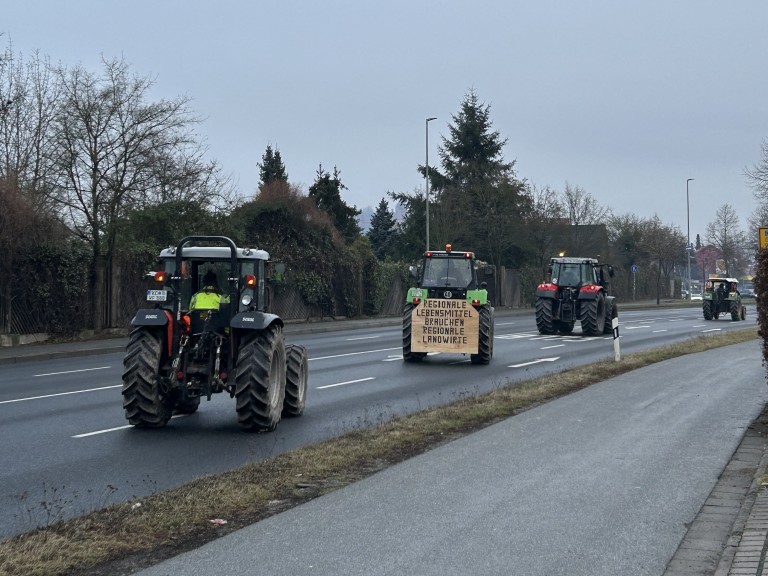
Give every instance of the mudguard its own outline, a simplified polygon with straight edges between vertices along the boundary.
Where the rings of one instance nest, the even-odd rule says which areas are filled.
[[[234,316],[230,322],[230,326],[235,329],[256,330],[262,330],[275,323],[283,327],[283,320],[278,315],[257,311],[249,311],[247,312],[241,312]]]
[[[162,309],[156,308],[154,309],[139,309],[131,321],[131,326],[163,326],[169,323],[169,317],[168,312]]]

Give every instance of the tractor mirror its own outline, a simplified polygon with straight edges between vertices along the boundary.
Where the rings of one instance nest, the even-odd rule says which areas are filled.
[[[412,265],[410,266],[409,267],[409,273],[412,277],[417,279],[418,277],[418,269],[416,266]]]
[[[487,289],[487,282],[483,281],[480,284],[480,288],[483,289]]]
[[[609,277],[613,278],[615,273],[614,269],[612,265],[608,265],[608,271]]]

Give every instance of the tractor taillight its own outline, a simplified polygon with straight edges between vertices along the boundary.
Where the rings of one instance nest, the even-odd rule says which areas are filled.
[[[481,304],[479,300],[477,299],[473,299],[471,302],[472,306],[477,307],[481,306]]]
[[[465,258],[470,259],[472,258],[472,253],[470,252],[466,252],[464,255]]]
[[[177,376],[177,380],[182,381],[184,377],[184,372],[182,371],[177,371],[176,378]]]
[[[431,251],[427,251],[426,253],[425,251],[425,257],[429,258],[433,256],[433,253]]]
[[[219,374],[219,379],[224,382],[226,382],[227,381],[228,375],[226,371],[221,371]]]
[[[166,272],[164,271],[156,271],[154,277],[154,281],[157,283],[162,284],[165,282],[166,276]]]
[[[418,297],[414,297],[412,300],[412,302],[414,305],[418,305],[421,301],[422,300]]]
[[[256,279],[255,275],[251,275],[249,274],[245,276],[245,286],[248,288],[252,288],[256,286]]]

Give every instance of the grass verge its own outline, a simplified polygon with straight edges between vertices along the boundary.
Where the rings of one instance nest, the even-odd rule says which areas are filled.
[[[628,355],[619,363],[609,360],[497,389],[491,393],[465,398],[453,404],[429,409],[297,450],[229,472],[200,478],[179,488],[120,505],[113,505],[79,518],[66,521],[0,542],[0,574],[34,576],[77,574],[97,576],[127,574],[208,542],[230,532],[352,483],[396,463],[542,403],[627,372],[671,358],[756,339],[756,330],[752,328],[715,336],[701,337],[654,350]],[[226,519],[226,524],[211,523],[218,518]]]

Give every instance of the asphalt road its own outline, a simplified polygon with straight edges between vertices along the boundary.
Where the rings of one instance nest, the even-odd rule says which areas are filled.
[[[305,416],[283,421],[273,434],[249,434],[237,427],[233,400],[221,394],[202,404],[197,414],[176,418],[163,430],[138,430],[127,426],[120,403],[122,354],[96,355],[0,366],[0,430],[5,440],[0,447],[0,536],[7,536],[120,501],[125,501],[177,485],[206,474],[222,471],[353,430],[436,404],[442,404],[508,384],[613,356],[613,339],[572,336],[542,337],[536,332],[533,315],[510,315],[497,317],[494,358],[489,366],[475,366],[459,355],[432,355],[420,364],[403,364],[400,353],[400,329],[395,325],[355,330],[288,335],[287,341],[306,345],[310,359],[310,388]],[[699,309],[626,310],[621,312],[621,350],[629,353],[709,333],[754,326],[754,313],[747,322],[703,321]]]
[[[190,574],[351,575],[398,575],[519,574],[529,576],[570,576],[661,575],[750,423],[768,401],[759,342],[749,342],[718,350],[674,359],[623,375],[538,407],[395,466],[359,482],[231,534],[144,571],[141,576]]]

